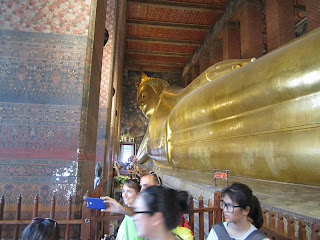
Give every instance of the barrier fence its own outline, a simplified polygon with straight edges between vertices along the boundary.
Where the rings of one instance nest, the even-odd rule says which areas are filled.
[[[86,199],[89,195],[88,192],[84,197],[82,207],[82,216],[78,219],[71,219],[72,213],[72,200],[71,196],[67,198],[66,219],[55,219],[55,196],[52,197],[49,212],[49,218],[54,219],[58,222],[59,226],[65,225],[65,232],[62,238],[66,239],[70,239],[70,225],[78,225],[81,229],[80,237],[82,240],[99,239],[109,230],[109,223],[114,220],[121,220],[124,215],[112,215],[108,213],[103,213],[99,210],[87,208]],[[284,217],[283,213],[279,211],[275,214],[274,210],[263,208],[264,224],[261,229],[271,240],[287,240],[291,239],[298,240],[308,240],[306,226],[304,219],[298,219],[299,224],[295,226],[294,219],[291,215]],[[190,229],[194,232],[197,224],[198,236],[199,240],[205,240],[205,222],[210,226],[223,220],[222,210],[220,208],[221,192],[214,192],[213,204],[211,198],[205,208],[202,196],[198,201],[198,208],[194,208],[194,199],[191,198],[189,211],[184,214],[188,216]],[[19,226],[31,223],[31,219],[21,219],[22,207],[22,198],[20,194],[17,201],[15,219],[9,220],[3,219],[5,210],[5,199],[3,195],[0,199],[0,239],[4,226],[14,225],[13,239],[17,240],[22,230]],[[310,228],[309,239],[314,240],[320,240],[318,223],[313,223]],[[37,217],[39,213],[38,209],[39,201],[38,196],[35,196],[32,213],[32,218]],[[99,186],[89,197],[100,197],[102,192]]]

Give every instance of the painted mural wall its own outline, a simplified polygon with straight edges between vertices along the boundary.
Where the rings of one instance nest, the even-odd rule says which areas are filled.
[[[48,217],[48,206],[54,194],[56,198],[56,219],[65,218],[67,201],[67,196],[72,195],[75,211],[80,207],[76,205],[81,201],[83,193],[83,187],[93,186],[94,176],[95,150],[82,155],[81,147],[87,147],[92,149],[86,141],[86,137],[90,129],[87,125],[89,103],[88,94],[91,76],[100,85],[100,69],[92,75],[91,63],[94,58],[98,59],[94,48],[94,30],[96,18],[96,1],[90,0],[55,1],[21,0],[14,1],[3,0],[0,7],[0,165],[0,196],[5,195],[5,219],[14,219],[16,198],[22,194],[23,213],[20,219],[28,219],[32,213],[32,206],[34,198],[38,193],[40,206],[39,210],[44,217]],[[107,21],[101,16],[109,31],[112,40],[113,17],[115,0],[107,2]],[[104,51],[103,75],[107,80],[110,70],[111,54],[111,44],[105,46]],[[103,110],[107,105],[104,101],[106,97],[105,88],[108,82],[104,81],[101,86],[102,96],[100,102]],[[2,237],[10,237],[13,232],[9,228],[2,232]],[[91,171],[83,171],[87,166]]]

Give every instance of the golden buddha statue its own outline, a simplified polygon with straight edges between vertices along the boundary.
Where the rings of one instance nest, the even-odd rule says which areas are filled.
[[[229,60],[218,63],[210,67],[185,88],[177,88],[158,78],[149,78],[143,74],[137,97],[142,112],[150,119],[148,129],[137,154],[138,162],[143,163],[151,158],[161,164],[181,169],[212,172],[213,168],[222,169],[228,168],[232,176],[243,176],[259,179],[315,185],[320,185],[320,128],[320,28],[275,50],[256,60],[251,59]]]

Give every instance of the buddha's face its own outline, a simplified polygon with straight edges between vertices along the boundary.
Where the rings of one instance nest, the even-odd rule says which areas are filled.
[[[160,94],[155,92],[151,86],[147,84],[146,84],[139,88],[137,98],[139,106],[143,113],[147,118],[150,118],[157,106],[159,101],[159,96]]]

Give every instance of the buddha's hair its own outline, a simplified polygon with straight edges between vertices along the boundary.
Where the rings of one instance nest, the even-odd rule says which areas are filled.
[[[159,90],[160,86],[161,87],[161,91],[166,87],[170,85],[168,82],[160,78],[147,77],[143,77],[139,86],[139,90],[142,86],[147,85],[148,85],[157,93],[161,92]]]

